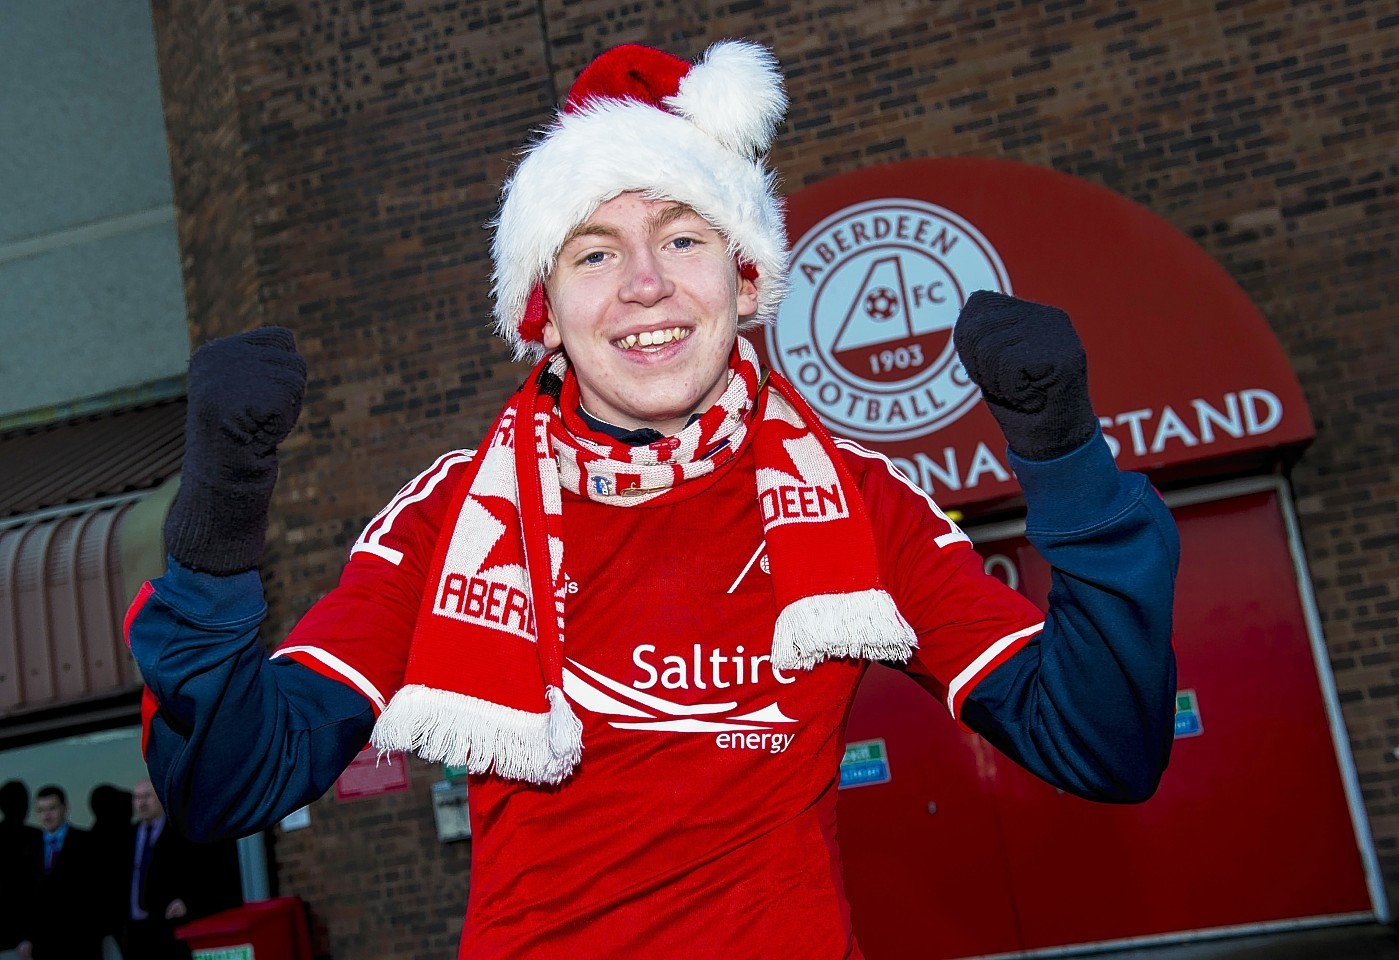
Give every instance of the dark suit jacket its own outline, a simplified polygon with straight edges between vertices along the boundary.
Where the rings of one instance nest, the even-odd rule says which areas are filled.
[[[189,912],[170,926],[182,924],[242,903],[236,845],[231,840],[208,844],[196,844],[183,837],[168,819],[154,845],[147,871],[143,906],[151,921],[164,924],[165,911],[171,902],[179,898]],[[135,846],[140,836],[139,826],[134,832],[126,873],[129,882],[135,866]]]
[[[70,826],[65,841],[48,873],[42,870],[43,846],[39,844],[33,909],[26,925],[28,932],[23,938],[33,942],[35,960],[100,960],[102,935],[93,906],[100,896],[97,884],[96,854],[89,832]]]
[[[102,824],[95,823],[90,832],[94,856],[96,874],[93,879],[99,893],[99,900],[92,905],[103,933],[120,937],[130,910],[130,865],[134,827],[129,823]]]
[[[22,823],[6,821],[0,823],[0,950],[12,949],[24,936],[32,906],[38,868],[42,860],[42,834],[40,830]]]

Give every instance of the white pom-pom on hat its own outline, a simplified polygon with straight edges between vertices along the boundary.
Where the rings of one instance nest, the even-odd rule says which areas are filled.
[[[666,106],[687,119],[729,149],[757,159],[768,151],[777,126],[785,114],[788,103],[775,55],[760,45],[741,41],[716,43],[681,79],[678,94],[664,99]]]

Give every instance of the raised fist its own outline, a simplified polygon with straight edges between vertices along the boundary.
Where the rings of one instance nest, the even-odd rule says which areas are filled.
[[[189,411],[186,458],[187,466],[191,445],[215,447],[207,452],[215,456],[230,445],[243,447],[256,456],[270,456],[291,431],[299,415],[308,372],[304,359],[297,353],[292,332],[284,327],[265,327],[206,343],[194,352],[189,365]]]
[[[277,474],[276,448],[289,434],[299,415],[306,384],[306,362],[296,351],[292,332],[282,327],[266,327],[209,342],[197,349],[190,360],[185,453],[180,488],[164,527],[167,549],[178,562],[194,570],[227,575],[256,567],[267,528],[267,514]]]
[[[997,293],[978,290],[965,303],[954,328],[955,347],[970,378],[979,386],[1012,451],[1030,461],[1052,459],[1078,448],[1095,434],[1099,426],[1088,396],[1086,352],[1067,314],[1056,308]]]

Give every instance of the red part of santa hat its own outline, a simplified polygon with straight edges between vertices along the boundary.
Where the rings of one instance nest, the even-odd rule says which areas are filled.
[[[695,65],[656,49],[628,43],[603,53],[579,75],[554,123],[526,151],[504,188],[493,241],[495,317],[497,331],[522,358],[540,355],[547,306],[541,289],[569,233],[606,201],[628,190],[687,204],[714,224],[725,236],[746,277],[756,276],[759,306],[752,322],[772,322],[787,287],[788,251],[781,201],[776,194],[776,178],[765,166],[765,156],[787,105],[777,61],[768,49],[750,42],[727,41],[714,44]]]

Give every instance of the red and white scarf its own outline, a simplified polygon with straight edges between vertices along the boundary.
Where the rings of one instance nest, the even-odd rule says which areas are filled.
[[[880,583],[874,541],[861,496],[838,451],[816,416],[790,385],[774,373],[764,383],[753,346],[740,337],[731,361],[731,381],[717,404],[677,434],[649,445],[629,446],[568,428],[578,399],[576,383],[561,352],[544,358],[500,415],[452,495],[451,522],[439,533],[411,646],[405,679],[374,727],[372,741],[380,750],[415,751],[424,759],[537,783],[558,783],[570,775],[582,757],[581,725],[563,693],[563,652],[566,625],[562,491],[621,507],[665,500],[682,484],[720,469],[752,444],[757,467],[754,506],[762,518],[777,609],[771,657],[778,669],[810,668],[835,656],[906,661],[917,644],[914,633]]]

